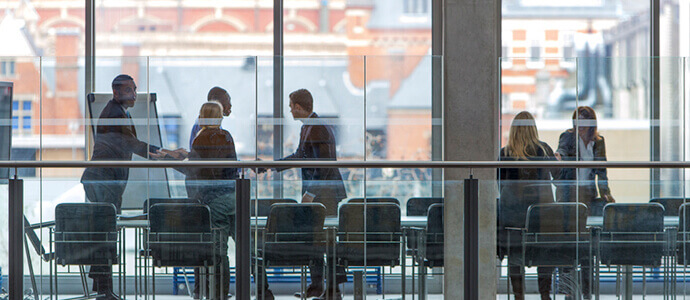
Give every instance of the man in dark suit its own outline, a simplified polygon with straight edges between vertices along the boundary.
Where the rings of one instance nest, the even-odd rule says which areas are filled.
[[[337,160],[335,135],[332,126],[325,124],[313,110],[313,97],[307,89],[299,89],[289,94],[291,113],[294,119],[303,122],[300,135],[299,145],[294,153],[279,160],[329,160],[333,161]],[[328,216],[337,216],[338,203],[347,196],[341,174],[337,168],[302,168],[302,194],[309,193],[314,195],[314,202],[324,204]],[[328,268],[326,290],[324,286],[323,261],[317,261],[310,266],[311,278],[311,283],[306,292],[306,298],[317,297],[329,299],[341,299],[338,285],[347,281],[344,268],[339,265],[336,269],[337,275],[335,279],[336,286],[332,286],[333,274],[332,268]],[[294,295],[300,297],[299,292]],[[276,169],[280,172],[285,169]]]
[[[146,158],[150,154],[158,156],[158,147],[146,143],[139,140],[130,115],[127,109],[134,106],[136,98],[136,85],[132,77],[121,73],[112,81],[113,99],[109,101],[101,113],[97,124],[93,152],[91,160],[116,160],[131,161],[133,153]],[[90,167],[85,170],[81,179],[88,202],[103,202],[112,203],[120,214],[121,209],[122,197],[126,187],[129,174],[129,168],[102,168]],[[99,299],[111,300],[120,298],[113,293],[112,268],[107,266],[91,266],[89,275],[93,280],[93,290],[102,295]]]

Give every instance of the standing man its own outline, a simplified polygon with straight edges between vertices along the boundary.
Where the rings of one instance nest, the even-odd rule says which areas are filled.
[[[279,160],[328,160],[333,161],[337,160],[335,135],[331,126],[325,124],[313,110],[313,96],[307,89],[300,89],[290,93],[290,111],[294,119],[302,122],[299,144],[294,153]],[[327,216],[337,216],[338,203],[347,196],[344,184],[338,168],[302,168],[302,193],[311,193],[315,197],[313,201],[325,205]],[[347,281],[344,268],[340,265],[336,269],[335,286],[331,286],[334,274],[332,268],[328,268],[326,289],[324,289],[323,278],[324,261],[317,261],[310,266],[311,282],[306,292],[306,298],[317,297],[328,299],[341,299],[340,291],[338,285]],[[299,292],[294,295],[300,297]]]
[[[228,92],[224,89],[220,87],[216,86],[209,90],[207,97],[207,101],[215,101],[221,104],[223,110],[222,113],[224,117],[228,117],[231,113],[231,109],[232,107],[231,102],[231,98]],[[191,130],[189,142],[189,148],[191,152],[193,142],[197,135],[200,129],[199,120],[197,119]]]
[[[91,160],[114,160],[131,161],[133,153],[146,158],[150,154],[156,156],[159,148],[139,140],[130,115],[127,109],[134,106],[137,88],[132,76],[122,74],[115,77],[112,83],[113,99],[109,101],[101,113],[97,124],[93,152]],[[103,202],[112,203],[116,208],[119,215],[121,211],[122,197],[127,184],[129,173],[129,168],[110,168],[90,167],[85,170],[81,179],[88,202]],[[89,275],[93,280],[93,290],[102,296],[98,299],[105,300],[120,299],[113,293],[112,268],[107,266],[91,266]]]

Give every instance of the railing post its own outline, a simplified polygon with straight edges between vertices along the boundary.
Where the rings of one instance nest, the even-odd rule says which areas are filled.
[[[16,173],[14,179],[9,179],[9,269],[9,300],[23,300],[23,248],[24,244],[23,240],[24,236],[23,201],[23,179],[17,179]]]
[[[250,207],[251,181],[248,179],[236,179],[236,233],[236,281],[235,292],[238,300],[249,300],[251,293],[250,288],[251,264],[250,227]]]
[[[464,292],[465,300],[479,300],[479,236],[479,196],[478,179],[470,177],[464,180],[464,272],[465,291]]]

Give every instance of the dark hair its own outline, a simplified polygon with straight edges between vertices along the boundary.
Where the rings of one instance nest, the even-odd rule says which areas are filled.
[[[121,75],[117,75],[113,80],[111,85],[113,90],[119,90],[126,82],[130,81],[134,81],[134,80],[130,75],[124,74],[119,74]]]
[[[225,96],[229,98],[229,95],[227,91],[220,87],[216,86],[212,88],[211,88],[208,93],[207,98],[208,101],[217,100],[215,101],[220,101],[224,100]]]
[[[299,89],[295,91],[294,91],[289,95],[290,101],[301,106],[304,109],[309,112],[313,112],[313,98],[310,92],[306,89]]]
[[[599,136],[597,129],[597,119],[595,111],[591,107],[587,106],[581,106],[577,107],[573,114],[572,118],[573,122],[573,131],[577,133],[579,127],[583,127],[587,129],[586,134],[583,138],[583,141],[586,143],[593,140]],[[586,122],[577,122],[578,119],[585,120],[590,120]]]

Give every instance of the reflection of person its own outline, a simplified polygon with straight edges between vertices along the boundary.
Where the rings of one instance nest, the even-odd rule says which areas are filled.
[[[582,161],[607,161],[604,137],[597,132],[597,122],[595,111],[589,106],[580,106],[573,112],[573,128],[567,130],[560,135],[559,144],[556,155],[563,160]],[[600,198],[609,203],[615,202],[607,183],[608,179],[606,168],[564,168],[559,179],[565,181],[558,184],[556,190],[557,202],[581,202],[588,206],[591,213],[594,209],[591,204],[598,194]],[[575,286],[573,282],[575,277],[573,268],[563,268],[564,286],[569,287]],[[589,273],[582,277],[582,295],[589,300],[591,279]],[[566,293],[575,294],[571,287]]]
[[[317,114],[313,112],[313,97],[307,89],[299,89],[289,94],[291,113],[294,119],[303,122],[300,135],[299,145],[294,153],[279,160],[336,160],[336,144],[334,132],[332,127],[323,123]],[[337,215],[338,203],[343,199],[347,197],[345,187],[340,173],[337,168],[302,168],[302,194],[308,192],[316,196],[312,202],[325,204],[327,215],[332,216]],[[326,290],[323,284],[324,280],[323,273],[324,261],[317,261],[310,266],[311,282],[306,292],[306,298],[330,295],[329,299],[340,299],[340,292],[337,286],[346,281],[343,267],[337,267],[336,271],[338,275],[335,279],[336,287],[331,287],[333,277],[332,268],[328,269]],[[266,290],[268,286],[264,280],[264,286]],[[277,169],[281,171],[285,169]]]
[[[238,170],[234,168],[186,168],[186,186],[188,197],[208,206],[211,213],[212,228],[220,229],[216,238],[216,266],[213,273],[216,278],[216,289],[210,296],[214,299],[226,299],[229,289],[230,270],[227,252],[228,237],[235,238],[235,184],[234,179],[238,179]],[[222,107],[219,103],[213,101],[202,104],[198,121],[200,129],[193,141],[191,150],[188,156],[189,160],[237,160],[234,142],[229,132],[220,128],[220,124],[222,120]],[[196,298],[199,294],[200,283],[199,270],[195,269],[196,276],[194,293]]]
[[[231,103],[231,98],[228,92],[224,89],[216,86],[210,89],[207,95],[207,101],[216,101],[222,105],[222,116],[226,117],[230,115],[232,106]],[[195,138],[201,127],[200,128],[198,119],[193,126],[191,132],[189,142],[189,149],[191,150],[193,142]]]
[[[520,232],[506,230],[506,227],[524,228],[527,210],[531,204],[554,202],[551,187],[551,179],[558,176],[557,169],[537,168],[501,168],[499,172],[501,191],[499,210],[499,243],[501,256],[508,252],[509,273],[515,299],[524,299],[524,276],[521,268],[522,252]],[[525,160],[536,161],[555,160],[552,148],[547,144],[539,140],[538,133],[534,118],[529,112],[523,111],[516,116],[511,124],[507,146],[500,150],[500,160]],[[551,284],[552,267],[537,267],[539,292],[543,299],[549,299]],[[529,190],[537,191],[534,193],[524,193]],[[508,244],[508,237],[510,233],[510,244]]]
[[[101,113],[96,127],[95,142],[91,160],[122,160],[127,161],[131,160],[133,154],[145,157],[158,151],[158,147],[148,144],[137,139],[137,134],[130,115],[127,109],[134,106],[136,98],[136,85],[132,77],[123,74],[116,76],[112,83],[113,99],[109,101]],[[105,202],[114,204],[119,213],[121,209],[122,196],[126,187],[130,168],[102,168],[90,167],[85,170],[81,179],[85,192],[87,200],[91,202]],[[100,294],[104,294],[106,299],[119,299],[112,291],[112,268],[104,266],[92,266],[89,275],[94,281],[93,290]]]

